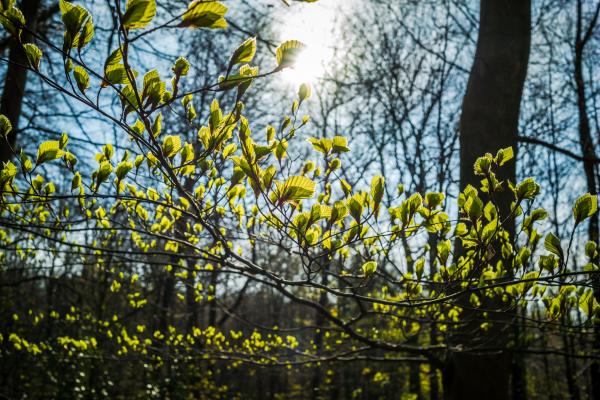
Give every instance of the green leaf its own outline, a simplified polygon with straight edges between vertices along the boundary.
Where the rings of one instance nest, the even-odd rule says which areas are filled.
[[[94,27],[91,15],[89,17],[84,25],[82,30],[78,36],[76,37],[75,44],[80,50],[91,41],[94,35]]]
[[[81,92],[85,92],[85,91],[89,86],[89,76],[87,72],[84,68],[80,66],[76,66],[73,71],[73,74],[77,84],[78,88]]]
[[[124,84],[129,84],[130,80],[124,65],[122,64],[111,64],[106,67],[105,72],[105,80],[109,83],[113,85]],[[133,70],[130,70],[134,78],[137,76],[137,71]],[[103,86],[107,86],[105,83]]]
[[[598,313],[599,305],[595,298],[591,289],[586,289],[580,297],[578,303],[579,307],[583,310],[587,317],[589,318]]]
[[[597,245],[596,243],[592,241],[588,241],[585,246],[585,253],[588,258],[592,259],[596,257],[597,255]]]
[[[538,194],[540,190],[540,186],[535,182],[533,178],[527,178],[517,185],[516,190],[516,195],[519,200],[526,199],[532,200]]]
[[[42,55],[41,51],[34,43],[28,43],[23,45],[24,50],[30,66],[36,70],[39,70],[40,63]]]
[[[351,150],[348,146],[348,142],[346,137],[340,136],[334,136],[332,140],[332,146],[331,148],[333,153],[339,153],[348,152]]]
[[[464,207],[467,213],[471,220],[474,220],[478,218],[482,215],[484,206],[482,200],[477,196],[470,196],[465,203]]]
[[[374,261],[368,261],[363,264],[361,268],[362,268],[363,274],[367,277],[372,275],[376,272],[377,268],[377,263]]]
[[[227,23],[224,17],[228,10],[228,9],[225,5],[218,1],[204,2],[199,0],[195,0],[190,3],[187,10],[182,17],[182,22],[178,25],[181,27],[201,28],[218,29],[222,29],[227,27]]]
[[[425,258],[421,257],[423,258],[420,258],[416,261],[414,266],[416,275],[418,279],[421,279],[423,275],[425,263]]]
[[[40,144],[38,148],[37,159],[36,164],[39,165],[45,162],[54,160],[60,158],[65,153],[60,149],[60,145],[59,141],[47,141]]]
[[[280,203],[287,201],[294,201],[311,198],[315,192],[315,182],[308,178],[303,176],[293,176],[285,181],[283,184],[278,184],[278,198]]]
[[[333,222],[336,222],[342,219],[347,215],[348,215],[348,208],[345,203],[344,201],[336,201],[334,204],[332,211],[331,216]]]
[[[64,49],[66,50],[75,47],[80,49],[90,42],[94,34],[94,30],[92,18],[88,11],[84,8],[78,5],[74,5],[64,0],[60,0],[59,5],[62,15],[62,20],[66,30],[64,37]]]
[[[548,216],[548,214],[546,210],[539,208],[541,209],[536,209],[531,212],[530,216],[533,222],[534,221],[540,221],[546,219]]]
[[[76,172],[72,179],[71,188],[72,191],[80,187],[82,179],[81,180],[81,176],[79,172]]]
[[[104,66],[105,71],[109,66],[113,65],[117,65],[122,59],[122,50],[123,49],[119,48],[112,52],[106,60]]]
[[[160,77],[158,71],[155,69],[149,71],[144,75],[143,84],[143,92],[145,93],[148,91],[149,87],[160,81]]]
[[[11,5],[6,8],[0,15],[0,23],[13,37],[19,38],[22,29],[21,27],[25,25],[25,19],[21,11],[17,8]]]
[[[122,180],[133,167],[132,163],[128,161],[121,161],[117,166],[115,173],[118,179],[118,180]]]
[[[158,137],[162,131],[162,125],[163,117],[162,113],[159,113],[156,117],[152,125],[152,134],[154,137]]]
[[[0,12],[2,12],[6,11],[12,7],[14,6],[14,4],[15,0],[0,0]]]
[[[252,78],[258,75],[259,67],[251,67],[246,64],[240,68],[239,73],[230,75],[228,77],[220,76],[218,82],[221,90],[228,90],[233,88],[238,87],[238,91],[242,94],[237,94],[239,99],[252,82]]]
[[[474,171],[475,175],[481,176],[482,175],[486,175],[490,171],[492,159],[491,155],[489,153],[484,156],[477,158],[477,159],[474,164]]]
[[[78,162],[77,157],[73,154],[67,151],[66,151],[64,155],[65,160],[67,164],[70,168],[74,167],[77,163]]]
[[[352,191],[352,189],[351,185],[343,178],[339,180],[340,186],[346,197],[350,195]]]
[[[109,161],[103,161],[100,165],[98,170],[96,172],[96,181],[98,186],[103,182],[107,180],[113,169],[112,166]]]
[[[354,195],[348,199],[348,205],[350,214],[356,221],[356,222],[360,223],[361,218],[363,210],[363,198],[360,194],[356,194]]]
[[[300,85],[300,86],[298,94],[300,102],[302,102],[310,98],[312,91],[311,85],[306,83],[304,83]]]
[[[250,38],[245,41],[235,50],[230,59],[229,64],[227,71],[227,76],[234,65],[238,64],[242,64],[251,62],[255,55],[256,49],[256,38]]]
[[[229,145],[225,146],[224,150],[223,148],[222,156],[224,159],[228,157],[232,154],[237,150],[237,145],[234,143],[230,143]]]
[[[147,98],[151,100],[151,104],[155,105],[160,103],[163,97],[166,87],[165,83],[161,81],[159,74],[157,70],[153,69],[145,74],[143,84],[142,96],[145,100]]]
[[[172,69],[175,74],[179,76],[183,76],[187,75],[189,71],[190,65],[187,59],[183,57],[179,57],[176,61]]]
[[[379,175],[372,178],[371,184],[371,195],[373,199],[375,207],[374,206],[375,210],[378,210],[384,194],[384,178]]]
[[[17,174],[17,168],[13,162],[9,161],[2,164],[0,171],[0,190],[4,189],[5,185],[12,183],[14,179]]]
[[[275,150],[275,154],[276,158],[280,161],[287,156],[287,152],[288,144],[287,140],[283,139],[284,140],[278,141],[276,143]]]
[[[590,193],[586,193],[586,194],[577,199],[574,205],[573,209],[573,213],[576,225],[580,223],[586,219],[590,217],[597,212],[598,208],[598,200],[597,195],[591,195]]]
[[[156,13],[156,5],[155,0],[128,0],[125,13],[122,20],[123,27],[127,29],[141,29],[147,26],[153,19]]]
[[[546,237],[544,242],[544,246],[546,250],[553,254],[557,256],[562,260],[564,257],[563,250],[562,250],[560,241],[558,237],[552,233],[549,233]]]
[[[324,154],[326,154],[330,151],[332,146],[332,142],[330,139],[324,138],[320,139],[316,138],[309,138],[308,140],[312,145],[315,150]]]
[[[59,141],[59,148],[62,150],[64,150],[68,142],[69,138],[67,134],[63,132]]]
[[[5,137],[13,130],[12,125],[9,119],[4,115],[0,115],[0,136]]]
[[[437,207],[442,204],[446,196],[442,193],[436,192],[427,192],[425,196],[425,203],[432,209]]]
[[[497,155],[496,153],[495,161],[498,166],[502,166],[503,165],[507,162],[514,158],[514,153],[512,147],[508,147],[503,149],[498,150]]]
[[[179,136],[167,135],[163,140],[162,150],[165,156],[169,158],[174,157],[181,148],[182,146],[181,139]]]
[[[282,68],[292,67],[295,63],[296,59],[306,46],[305,44],[299,41],[295,40],[290,40],[284,42],[277,47],[276,52],[276,57],[278,69],[284,69]]]
[[[102,149],[103,150],[103,154],[106,159],[111,159],[114,154],[114,148],[111,143],[107,143]]]

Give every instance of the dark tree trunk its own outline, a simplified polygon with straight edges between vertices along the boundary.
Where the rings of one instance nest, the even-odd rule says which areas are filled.
[[[317,326],[317,330],[314,335],[315,354],[320,354],[323,346],[323,342],[324,334],[323,329],[325,322],[325,318],[323,314],[318,311],[315,316],[315,326]],[[316,364],[313,371],[312,384],[312,399],[315,400],[323,398],[321,391],[321,380],[322,370],[318,364]],[[327,293],[322,290],[319,299],[319,304],[326,309],[328,305]],[[322,286],[327,286],[328,282],[327,267],[325,267],[322,275],[321,282]]]
[[[526,376],[525,361],[523,355],[519,353],[513,354],[511,369],[511,382],[512,400],[527,400],[526,381]],[[526,328],[524,322],[523,316],[526,312],[526,309],[518,307],[515,313],[516,317],[513,328],[513,334],[515,338],[515,344],[517,347],[521,347],[525,344],[523,338],[526,334]]]
[[[477,187],[481,180],[473,174],[473,165],[477,158],[488,152],[494,154],[498,149],[512,146],[516,153],[519,114],[523,87],[527,70],[531,37],[531,0],[480,0],[480,26],[474,62],[470,74],[466,93],[463,101],[460,125],[460,183],[462,189],[469,184]],[[509,399],[512,353],[501,350],[493,353],[455,351],[449,355],[444,378],[444,398],[449,399]],[[482,342],[488,348],[502,349],[506,345],[507,335],[499,330],[503,324],[494,324]],[[509,216],[511,195],[506,191],[496,197],[501,217]],[[516,181],[516,165],[514,160],[502,167],[498,174],[499,179]],[[467,347],[472,347],[467,331],[457,335],[452,347],[459,348],[463,343]],[[514,221],[509,221],[505,228],[510,234],[514,234]]]
[[[583,22],[583,0],[578,0],[576,4],[576,25],[574,67],[574,78],[576,86],[578,115],[579,121],[579,139],[581,151],[584,158],[583,165],[588,192],[594,195],[598,195],[598,184],[595,163],[591,160],[597,158],[590,126],[590,119],[588,114],[585,81],[583,70],[583,60],[585,47],[592,35],[597,23],[600,11],[600,3],[597,4],[596,9],[587,27],[584,31]],[[600,400],[600,362],[594,360],[591,366],[592,396],[593,400]],[[599,214],[595,213],[590,219],[588,225],[588,239],[598,244],[600,239]],[[594,328],[594,350],[600,349],[600,323],[596,322]],[[600,279],[594,275],[593,280],[593,289],[596,300],[600,302]],[[592,262],[599,264],[600,260],[597,256]]]
[[[21,44],[17,40],[13,38],[10,45],[9,57],[2,95],[0,102],[0,113],[6,116],[11,122],[13,129],[7,136],[8,145],[4,142],[0,147],[0,162],[7,162],[12,156],[11,148],[15,149],[19,120],[21,113],[24,94],[27,81],[27,68],[23,67],[28,65],[27,58]],[[23,0],[19,9],[23,12],[28,29],[35,30],[41,0]],[[29,32],[23,31],[21,35],[21,43],[31,42],[32,36]]]
[[[438,271],[436,259],[438,254],[437,247],[439,240],[438,234],[430,234],[428,236],[428,243],[430,247],[429,254],[430,275],[430,279],[433,283],[435,275]],[[440,392],[438,370],[436,366],[432,363],[430,366],[429,380],[430,388],[430,400],[440,400]],[[439,331],[436,323],[432,321],[430,333],[430,340],[432,347],[439,343],[438,339]],[[437,290],[436,286],[432,284],[431,290]]]

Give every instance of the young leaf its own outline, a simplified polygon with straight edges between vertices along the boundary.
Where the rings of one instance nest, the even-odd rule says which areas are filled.
[[[309,138],[308,140],[312,145],[315,150],[324,154],[327,154],[331,148],[331,140],[325,138],[321,139],[315,138]]]
[[[332,211],[331,216],[333,222],[336,222],[342,219],[348,215],[348,208],[345,203],[344,201],[336,201],[334,204]]]
[[[527,178],[517,185],[516,192],[518,199],[526,199],[530,200],[534,198],[538,194],[540,190],[540,186],[535,182],[533,178]]]
[[[346,137],[340,136],[335,136],[332,140],[332,152],[335,153],[349,152],[351,150],[348,146],[348,142]]]
[[[183,57],[179,57],[176,61],[172,69],[176,76],[184,76],[188,74],[190,66],[188,60]]]
[[[597,212],[598,208],[598,199],[596,195],[591,195],[590,193],[586,193],[586,194],[577,199],[574,205],[573,209],[573,213],[576,225],[580,223],[586,219],[590,217]]]
[[[201,28],[218,29],[222,29],[227,27],[227,23],[224,17],[228,10],[226,6],[217,1],[206,2],[198,0],[194,0],[189,4],[188,9],[182,17],[182,22],[178,25],[181,27]]]
[[[162,148],[163,152],[165,156],[170,158],[176,155],[179,150],[180,150],[182,146],[180,136],[169,135],[164,138]]]
[[[276,50],[276,57],[278,69],[281,69],[293,66],[297,58],[306,46],[305,44],[299,41],[295,40],[290,40],[282,43]]]
[[[300,86],[298,94],[300,102],[302,102],[310,98],[312,91],[311,85],[306,83],[304,83],[300,85]]]
[[[114,50],[105,61],[104,68],[105,72],[109,66],[113,65],[117,65],[122,59],[122,50],[123,49],[119,48],[115,50]]]
[[[588,241],[585,246],[585,253],[588,258],[592,259],[596,257],[597,255],[597,245],[596,243],[592,241]]]
[[[72,179],[71,188],[72,191],[80,187],[81,183],[81,174],[78,172],[76,172]]]
[[[497,155],[496,153],[495,161],[498,166],[501,166],[507,162],[514,158],[514,153],[512,147],[508,147],[503,149],[498,150]]]
[[[368,261],[363,264],[362,267],[363,274],[367,277],[372,275],[376,272],[377,268],[377,263],[374,261]]]
[[[40,49],[36,45],[32,43],[28,43],[23,45],[24,50],[29,63],[31,67],[37,70],[39,69],[42,53]]]
[[[546,237],[544,242],[544,246],[546,250],[557,256],[561,259],[565,258],[564,257],[563,252],[559,238],[552,233],[549,233]]]
[[[109,161],[102,161],[96,173],[96,181],[98,186],[108,178],[113,169],[112,166]]]
[[[61,11],[63,24],[65,25],[66,31],[64,37],[64,49],[69,49],[75,47],[80,49],[90,42],[94,34],[94,29],[92,17],[86,9],[78,5],[74,5],[64,0],[60,0],[59,7]]]
[[[59,141],[47,141],[42,143],[41,143],[38,149],[37,159],[36,164],[39,165],[45,162],[54,160],[60,158],[65,153],[60,149],[60,145]]]
[[[371,184],[371,195],[373,199],[374,203],[374,208],[376,213],[378,212],[384,193],[384,178],[379,175],[374,177],[373,178]]]
[[[125,13],[122,20],[123,27],[127,29],[142,29],[150,23],[156,14],[156,5],[155,0],[128,0]]]
[[[310,179],[303,176],[293,176],[285,181],[285,183],[278,185],[278,196],[279,202],[294,201],[310,198],[315,194],[315,182]]]
[[[68,143],[69,138],[67,134],[66,133],[62,133],[61,137],[59,140],[59,148],[63,151]]]
[[[12,125],[9,119],[4,115],[0,115],[0,136],[5,137],[12,131]]]
[[[230,59],[227,71],[227,76],[231,71],[232,67],[237,64],[242,64],[251,62],[254,57],[256,50],[256,38],[250,38],[245,41],[235,50]]]
[[[130,81],[126,70],[123,64],[112,64],[107,66],[105,70],[105,80],[109,83],[114,85],[121,84],[126,84]],[[137,72],[133,70],[130,70],[134,77],[137,75]],[[103,86],[107,86],[105,83]]]
[[[12,6],[8,6],[0,15],[0,23],[13,37],[19,38],[22,29],[21,27],[25,25],[25,19],[21,11],[17,8]]]
[[[356,222],[360,223],[361,218],[363,210],[363,199],[361,195],[360,194],[356,194],[354,195],[348,199],[348,205],[350,214],[356,221]]]
[[[445,196],[443,193],[435,192],[427,192],[425,196],[425,202],[427,206],[433,209],[441,205],[444,200]]]
[[[73,74],[77,84],[78,88],[81,92],[84,92],[89,86],[89,76],[87,72],[84,68],[80,66],[76,66],[73,71]]]
[[[119,180],[122,180],[133,167],[132,163],[128,161],[123,161],[118,164],[116,169],[115,172],[116,175]]]
[[[600,306],[596,300],[593,294],[591,289],[586,289],[579,299],[578,303],[579,307],[583,310],[587,317],[589,318],[598,313],[598,311]]]

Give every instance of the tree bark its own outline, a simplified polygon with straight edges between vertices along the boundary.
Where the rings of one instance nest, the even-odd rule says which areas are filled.
[[[584,49],[595,29],[600,11],[600,2],[598,4],[586,30],[583,26],[583,0],[578,0],[576,4],[576,23],[574,65],[574,77],[576,89],[579,126],[579,140],[582,155],[584,159],[583,166],[588,192],[594,195],[598,195],[598,186],[595,163],[590,160],[597,158],[590,126],[590,118],[588,114],[585,81],[583,70]],[[592,386],[592,399],[600,400],[600,363],[595,359],[590,367]],[[598,244],[600,239],[599,214],[595,213],[588,221],[588,239]],[[594,326],[594,350],[598,351],[600,347],[600,323],[596,322]],[[595,299],[600,302],[600,279],[594,275],[593,280],[593,291]],[[592,261],[596,264],[600,263],[599,256]]]
[[[27,79],[27,68],[28,62],[22,44],[12,37],[10,47],[9,58],[0,105],[0,114],[6,115],[13,127],[12,131],[8,134],[6,139],[8,143],[3,143],[0,147],[0,163],[8,161],[13,155],[11,149],[15,148],[19,122]],[[41,0],[23,0],[20,7],[25,19],[28,29],[34,30],[37,23],[37,19],[40,7]],[[24,43],[31,42],[32,36],[30,33],[24,30],[21,35],[21,42]]]
[[[468,185],[479,186],[480,178],[474,175],[473,166],[477,158],[488,152],[494,154],[498,149],[512,146],[516,153],[518,125],[522,93],[527,70],[531,37],[531,0],[480,0],[480,24],[475,56],[463,102],[460,123],[460,183],[462,189]],[[485,347],[499,349],[495,353],[456,351],[449,353],[444,379],[444,397],[449,400],[462,399],[509,399],[512,354],[507,350],[502,350],[507,344],[507,335],[500,330],[503,324],[495,324],[485,334]],[[506,191],[496,197],[501,218],[509,215],[511,194]],[[514,183],[516,176],[516,164],[514,160],[503,166],[497,175],[500,180],[511,179]],[[458,333],[451,348],[474,347],[468,331]],[[504,228],[514,237],[514,221],[509,220]]]

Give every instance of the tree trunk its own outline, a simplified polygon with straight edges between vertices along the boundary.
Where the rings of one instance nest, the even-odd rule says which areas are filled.
[[[324,335],[323,328],[325,324],[325,318],[323,314],[317,311],[315,317],[315,325],[317,328],[313,338],[315,347],[316,354],[320,354],[323,346],[323,341]],[[323,398],[321,391],[321,380],[322,370],[319,363],[316,363],[312,373],[313,374],[312,381],[312,399],[315,400]],[[328,305],[327,293],[322,290],[319,299],[319,304],[326,309]],[[328,282],[328,276],[327,271],[328,267],[325,267],[322,274],[321,283],[323,286],[327,286]]]
[[[2,95],[0,102],[0,113],[6,116],[10,121],[13,127],[12,131],[8,134],[6,139],[9,144],[3,143],[0,147],[0,163],[8,161],[13,155],[11,149],[15,148],[18,129],[19,118],[21,114],[23,100],[27,78],[28,69],[24,67],[28,65],[27,58],[21,44],[17,40],[13,38],[10,45],[9,57]],[[28,29],[35,30],[41,0],[23,0],[19,9],[23,12]],[[21,43],[31,42],[32,36],[29,32],[23,31],[21,35]]]
[[[590,127],[590,119],[588,113],[585,82],[583,68],[584,49],[592,34],[597,22],[600,9],[600,3],[598,4],[585,32],[583,26],[582,0],[578,0],[576,4],[576,25],[574,67],[574,78],[576,86],[578,116],[579,120],[579,139],[581,151],[584,158],[583,165],[588,192],[594,195],[598,195],[598,185],[595,165],[592,160],[597,158]],[[592,396],[593,400],[600,400],[600,362],[594,360],[591,366]],[[588,225],[588,239],[598,244],[600,239],[599,214],[595,213],[590,219]],[[594,350],[598,351],[600,347],[600,323],[596,322],[594,326]],[[593,290],[595,299],[600,302],[600,279],[594,274],[593,281]],[[596,264],[600,263],[599,256],[592,261]]]
[[[519,114],[522,92],[527,70],[531,37],[531,0],[480,0],[480,26],[474,62],[470,74],[466,93],[463,101],[460,125],[460,183],[462,189],[469,184],[477,187],[481,180],[473,174],[473,165],[477,158],[488,152],[494,154],[498,149],[512,146],[516,153]],[[449,354],[444,379],[444,398],[449,399],[508,399],[510,390],[511,353],[507,351],[500,350],[494,353],[456,351]],[[485,333],[485,347],[501,349],[506,345],[507,335],[499,330],[499,323]],[[499,179],[516,181],[516,165],[514,160],[502,167],[498,174]],[[497,197],[501,217],[506,217],[510,209],[511,195],[506,191]],[[457,335],[453,348],[460,348],[462,342],[469,348],[469,332]],[[510,234],[514,234],[514,221],[509,221],[505,228]]]

